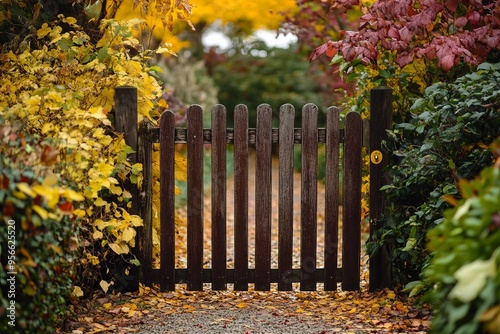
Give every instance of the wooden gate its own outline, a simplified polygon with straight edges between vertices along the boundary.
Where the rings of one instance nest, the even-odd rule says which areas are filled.
[[[226,109],[219,104],[211,110],[212,128],[203,129],[203,111],[198,105],[191,106],[187,113],[187,128],[175,128],[175,115],[169,111],[162,114],[158,128],[147,121],[143,122],[139,131],[130,124],[132,110],[137,108],[137,93],[133,87],[121,87],[116,90],[116,106],[115,110],[117,130],[125,132],[127,142],[138,148],[138,155],[130,158],[143,164],[143,188],[141,194],[135,194],[140,204],[132,206],[144,219],[144,227],[138,232],[137,255],[142,265],[142,282],[147,285],[159,283],[162,291],[174,290],[176,284],[186,283],[188,290],[203,290],[203,283],[210,283],[213,290],[225,290],[228,283],[234,284],[234,290],[248,290],[249,283],[255,283],[255,290],[270,290],[271,283],[278,283],[278,290],[292,290],[292,282],[300,283],[300,291],[315,291],[318,283],[323,283],[326,291],[337,289],[337,282],[342,282],[342,290],[358,290],[360,286],[360,246],[362,145],[371,146],[372,152],[370,201],[378,206],[374,209],[371,205],[371,234],[377,227],[377,219],[382,214],[383,200],[379,190],[382,184],[382,168],[387,164],[381,153],[380,142],[390,124],[391,104],[389,89],[372,89],[372,113],[381,116],[369,130],[369,121],[363,122],[359,114],[351,112],[347,114],[342,128],[339,109],[331,106],[327,111],[327,128],[317,128],[318,107],[309,103],[302,109],[302,128],[294,128],[295,109],[287,103],[279,109],[279,128],[272,128],[272,111],[269,105],[260,105],[257,110],[256,128],[248,128],[248,109],[242,104],[234,109],[234,128],[226,128]],[[176,144],[186,144],[188,169],[187,194],[187,268],[176,268],[174,202],[174,152]],[[204,145],[211,145],[212,241],[211,268],[203,268],[203,205],[203,159]],[[160,270],[152,267],[152,143],[160,143]],[[326,153],[324,268],[316,268],[317,236],[317,194],[318,144],[324,144]],[[300,268],[292,268],[293,197],[293,171],[294,145],[302,145],[300,220]],[[226,159],[228,144],[234,153],[234,268],[227,268]],[[278,267],[271,269],[271,165],[273,143],[278,145],[279,170],[278,235]],[[256,181],[255,192],[255,212],[248,212],[248,147],[255,146]],[[370,289],[387,285],[387,259],[378,257],[370,265]],[[255,268],[248,267],[248,215],[255,216]],[[339,206],[342,206],[342,264],[338,267]],[[341,156],[343,165],[342,204],[339,199],[339,163]]]

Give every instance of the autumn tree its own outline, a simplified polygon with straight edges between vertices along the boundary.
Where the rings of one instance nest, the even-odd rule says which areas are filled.
[[[19,326],[8,328],[11,333],[52,333],[55,320],[66,312],[67,302],[91,293],[95,284],[105,291],[112,288],[124,288],[116,279],[117,275],[127,275],[140,265],[131,251],[135,245],[136,228],[142,225],[141,217],[128,213],[131,203],[131,194],[123,185],[129,181],[140,185],[142,165],[128,162],[127,157],[132,151],[125,143],[122,135],[114,132],[113,125],[114,89],[125,84],[138,88],[139,121],[146,118],[154,123],[167,105],[161,98],[163,92],[155,76],[156,68],[147,63],[154,55],[168,50],[163,47],[153,50],[145,49],[134,36],[134,29],[145,22],[141,18],[120,22],[111,18],[121,1],[82,1],[78,0],[42,1],[12,1],[1,3],[0,22],[1,49],[0,58],[0,132],[2,137],[0,163],[0,234],[7,235],[6,221],[16,220],[16,257],[18,288],[16,292],[16,313]],[[190,9],[187,2],[153,1],[143,0],[135,2],[139,7],[163,9],[165,27],[173,26],[171,20],[187,17]],[[4,293],[6,281],[6,253],[1,248],[0,286],[0,313],[4,315],[9,301]],[[124,261],[125,265],[113,269],[108,266],[110,259]],[[5,331],[7,324],[2,316],[0,331]]]
[[[280,1],[276,0],[260,0],[248,2],[243,0],[231,1],[221,1],[195,0],[190,2],[193,4],[192,15],[189,17],[191,24],[179,23],[174,29],[174,34],[170,33],[159,25],[155,25],[155,29],[153,35],[164,42],[170,42],[181,47],[189,45],[191,53],[198,59],[202,59],[204,51],[202,41],[202,37],[205,31],[210,27],[217,26],[225,32],[229,37],[238,39],[248,35],[258,29],[277,29],[282,19],[283,12],[295,9],[295,4],[293,0]],[[139,7],[133,7],[133,0],[124,0],[117,13],[117,18],[125,18],[137,15],[139,11],[147,12]],[[176,38],[189,43],[180,44]]]
[[[341,31],[342,40],[334,41],[328,41],[317,48],[311,56],[313,60],[323,53],[330,57],[339,54],[348,62],[359,60],[366,65],[376,65],[384,50],[395,54],[394,61],[399,67],[404,67],[420,58],[436,62],[438,67],[448,71],[462,61],[469,64],[476,65],[487,59],[488,55],[495,56],[491,53],[497,52],[500,44],[500,2],[496,0],[485,1],[481,2],[475,1],[441,0],[417,1],[410,0],[404,1],[382,0],[375,3],[370,7],[362,7],[365,14],[361,17],[358,31]],[[343,8],[347,10],[361,3],[357,0],[343,0],[333,2],[332,8]]]

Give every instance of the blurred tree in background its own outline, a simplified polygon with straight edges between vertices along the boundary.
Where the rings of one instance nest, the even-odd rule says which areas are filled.
[[[318,79],[322,74],[318,70],[309,72],[309,62],[297,50],[297,46],[293,45],[287,49],[267,47],[263,41],[257,41],[246,46],[238,52],[228,51],[217,58],[213,57],[208,58],[211,62],[207,66],[212,69],[212,76],[219,89],[218,97],[220,102],[224,104],[228,110],[228,122],[232,124],[232,111],[236,105],[242,103],[248,106],[250,114],[250,126],[255,126],[257,106],[263,103],[271,104],[274,120],[278,120],[280,106],[286,103],[292,104],[296,111],[296,126],[300,125],[301,108],[307,103],[316,103],[321,111],[325,110],[321,86]],[[215,52],[212,48],[211,52]]]

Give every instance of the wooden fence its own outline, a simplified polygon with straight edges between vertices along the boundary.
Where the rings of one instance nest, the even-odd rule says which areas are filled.
[[[212,129],[203,129],[203,111],[198,105],[190,106],[187,115],[187,128],[175,128],[175,114],[169,111],[162,114],[158,128],[145,120],[138,131],[133,121],[137,119],[137,93],[134,87],[121,87],[116,89],[115,123],[118,131],[125,133],[126,142],[138,151],[137,156],[132,155],[129,160],[142,162],[144,179],[141,194],[134,193],[133,213],[141,214],[145,226],[139,230],[136,253],[142,265],[142,282],[147,285],[159,283],[161,291],[174,290],[176,284],[187,283],[188,290],[202,290],[204,283],[210,283],[213,290],[225,290],[228,283],[234,284],[234,290],[247,290],[250,283],[255,283],[255,290],[269,290],[272,283],[278,283],[278,290],[291,290],[294,282],[300,283],[300,289],[307,291],[316,290],[317,283],[324,283],[324,290],[337,290],[337,282],[342,282],[342,290],[358,290],[360,286],[360,246],[362,145],[369,146],[371,150],[370,225],[372,234],[378,227],[378,219],[383,212],[384,200],[379,188],[384,184],[383,169],[387,163],[380,145],[391,122],[391,90],[386,88],[374,89],[371,93],[371,107],[372,121],[363,121],[358,113],[348,113],[341,129],[339,109],[332,107],[328,108],[326,128],[317,128],[318,107],[309,103],[302,109],[302,128],[294,128],[295,109],[289,104],[281,106],[279,114],[279,128],[272,128],[272,109],[267,105],[260,105],[257,110],[256,128],[248,128],[248,109],[241,104],[234,109],[234,128],[226,128],[226,109],[219,104],[212,109]],[[186,144],[188,167],[187,196],[187,268],[176,268],[174,204],[174,149],[178,143]],[[206,144],[211,144],[212,243],[211,268],[203,268],[203,195],[203,151]],[[160,143],[160,270],[152,267],[152,143]],[[300,222],[301,231],[300,268],[292,268],[293,196],[293,169],[294,145],[302,145],[301,197]],[[325,144],[326,153],[324,268],[316,268],[318,144]],[[234,147],[234,268],[227,268],[226,157],[228,144]],[[271,268],[271,165],[273,144],[279,144],[278,269]],[[370,262],[370,286],[372,290],[390,284],[390,270],[387,255],[380,251]],[[255,145],[256,161],[255,212],[248,212],[248,151],[249,145]],[[255,268],[248,267],[248,214],[255,215]],[[342,206],[342,267],[338,266],[339,205]],[[341,150],[343,161],[343,188],[342,204],[339,199],[339,162]]]

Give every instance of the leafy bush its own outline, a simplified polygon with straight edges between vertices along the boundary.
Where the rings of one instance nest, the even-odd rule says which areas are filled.
[[[32,38],[31,45],[39,49],[28,48],[18,54],[12,52],[0,55],[0,83],[2,91],[0,95],[0,115],[23,122],[26,133],[50,139],[61,153],[57,166],[62,179],[70,181],[85,198],[85,202],[73,212],[78,216],[83,248],[81,261],[81,278],[90,290],[92,283],[101,281],[100,270],[106,272],[106,261],[111,256],[122,257],[130,253],[135,244],[135,228],[142,224],[140,217],[127,214],[125,209],[131,205],[129,192],[122,187],[127,179],[137,184],[142,166],[129,164],[126,155],[132,151],[126,146],[122,135],[114,135],[111,121],[114,104],[114,88],[123,85],[137,86],[139,94],[138,103],[140,117],[155,118],[159,115],[153,100],[162,93],[156,80],[150,73],[154,68],[144,66],[143,57],[147,57],[147,52],[137,54],[138,42],[134,39],[131,27],[111,20],[102,22],[102,38],[94,44],[89,36],[76,23],[74,18],[60,16],[56,21],[41,26]],[[140,264],[132,259],[134,265]]]
[[[494,147],[497,157],[495,165],[484,169],[476,179],[469,181],[463,179],[458,183],[462,198],[454,208],[445,211],[443,222],[428,233],[428,247],[435,255],[424,273],[426,283],[433,287],[427,294],[434,306],[432,332],[441,334],[454,333],[500,333],[500,139]],[[449,197],[447,201],[457,204],[454,198]]]
[[[66,187],[58,186],[58,175],[51,172],[57,159],[57,151],[46,141],[42,141],[39,136],[26,134],[19,126],[3,123],[0,117],[0,257],[1,261],[0,274],[1,293],[0,298],[0,330],[5,333],[52,333],[54,324],[58,316],[65,313],[68,300],[71,296],[74,262],[77,258],[78,232],[75,221],[71,214],[74,200],[83,200],[83,196]]]
[[[397,124],[394,130],[389,132],[389,138],[386,144],[388,152],[393,152],[393,163],[388,172],[393,184],[384,187],[389,204],[389,211],[382,228],[367,245],[369,253],[376,252],[381,245],[388,244],[392,250],[393,267],[396,281],[404,284],[410,281],[417,280],[423,268],[430,258],[426,250],[426,232],[443,221],[442,211],[449,207],[444,195],[458,195],[456,183],[461,179],[470,179],[476,176],[483,167],[492,165],[493,157],[487,146],[500,134],[500,114],[498,110],[500,103],[500,64],[493,64],[484,63],[478,67],[477,71],[459,78],[454,84],[437,83],[427,88],[424,97],[415,102],[410,111],[411,118],[408,122]]]

